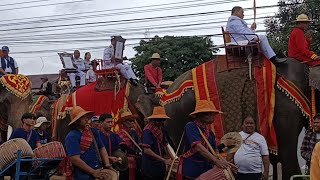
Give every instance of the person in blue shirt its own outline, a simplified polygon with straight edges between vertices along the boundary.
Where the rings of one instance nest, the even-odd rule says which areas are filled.
[[[93,112],[87,111],[76,105],[71,111],[71,121],[69,124],[72,130],[68,134],[65,140],[65,144],[67,153],[71,160],[73,167],[73,176],[75,180],[91,180],[104,178],[109,175],[102,171],[102,168],[110,169],[108,154],[102,142],[99,134],[97,130],[89,127],[88,124],[89,117]]]
[[[10,139],[18,138],[22,138],[26,140],[31,147],[33,149],[34,149],[41,146],[40,141],[40,139],[38,133],[33,129],[32,129],[35,124],[35,115],[31,113],[24,113],[21,118],[22,123],[22,127],[20,128],[16,128],[11,135]]]
[[[209,129],[208,125],[213,123],[214,117],[217,113],[223,113],[216,109],[211,101],[203,100],[199,100],[196,105],[196,110],[189,115],[195,118],[195,121],[187,123],[185,127],[184,140],[185,143],[184,148],[184,154],[181,156],[179,168],[182,166],[182,175],[183,179],[194,179],[209,170],[215,165],[221,168],[230,168],[235,166],[223,159],[219,159],[211,153],[207,144],[204,140],[200,133],[200,130],[213,149],[218,153],[218,148],[216,144],[214,133]],[[178,177],[182,177],[178,173]]]
[[[119,161],[120,160],[116,157],[112,156],[113,152],[114,152],[120,149],[120,144],[121,140],[118,134],[115,133],[111,131],[111,130],[113,126],[113,118],[111,114],[109,114],[105,113],[100,115],[99,120],[101,123],[101,127],[99,132],[101,137],[102,142],[104,145],[109,155],[109,158],[113,164]]]
[[[92,128],[94,128],[98,130],[101,128],[101,121],[99,120],[99,116],[93,116],[91,119],[91,120],[90,124]]]
[[[149,179],[156,180],[162,180],[165,178],[166,166],[170,166],[174,157],[173,155],[169,153],[168,144],[163,127],[165,120],[170,118],[166,115],[164,107],[159,106],[158,107],[154,107],[152,115],[148,117],[149,123],[145,127],[143,131],[143,137],[142,144],[143,148],[142,159],[141,171],[142,175],[142,179],[149,180]]]
[[[40,139],[40,143],[43,144],[45,144],[51,142],[51,138],[48,132],[47,133],[47,129],[50,125],[50,121],[47,120],[46,117],[40,117],[36,120],[36,124],[33,126],[35,127]]]

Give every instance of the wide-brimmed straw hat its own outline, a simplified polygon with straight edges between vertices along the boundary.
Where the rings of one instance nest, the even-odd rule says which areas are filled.
[[[127,111],[123,113],[122,112],[121,117],[118,121],[119,124],[120,122],[120,124],[126,121],[126,120],[133,119],[137,119],[138,117],[138,115],[136,114],[132,114],[131,112]]]
[[[71,118],[71,122],[68,125],[68,126],[72,124],[78,120],[80,118],[85,115],[93,115],[93,112],[91,111],[86,111],[82,108],[80,106],[76,106],[72,108],[70,114]]]
[[[48,124],[52,123],[45,118],[47,117],[40,117],[36,120],[36,124],[33,126],[36,128],[40,127],[43,123],[50,123]]]
[[[147,119],[169,119],[171,118],[167,116],[165,111],[164,107],[160,106],[156,106],[155,108],[154,106],[153,113],[151,116],[147,117]]]
[[[306,14],[300,14],[295,21],[296,22],[312,22],[308,17]]]
[[[195,114],[203,112],[207,112],[222,113],[221,111],[217,110],[212,101],[206,100],[198,100],[196,104],[195,111],[190,114],[190,116],[194,116]]]
[[[149,58],[152,59],[160,59],[160,55],[157,53],[153,53],[153,55]]]

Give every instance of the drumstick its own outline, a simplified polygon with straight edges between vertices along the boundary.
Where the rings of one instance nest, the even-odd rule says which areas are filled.
[[[256,0],[254,0],[253,4],[254,16],[254,23],[256,23]]]
[[[167,175],[166,180],[169,180],[171,173],[175,160],[172,160],[171,167],[170,165],[169,171]],[[182,136],[179,143],[178,147],[175,153],[176,154],[177,154],[180,148],[184,135],[185,132],[183,132]]]

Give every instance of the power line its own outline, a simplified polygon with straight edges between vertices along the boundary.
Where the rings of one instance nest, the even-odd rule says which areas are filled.
[[[6,11],[15,10],[22,9],[31,8],[42,7],[46,6],[61,5],[66,4],[77,3],[84,2],[93,1],[91,0],[77,0],[79,1],[72,0],[74,1],[67,2],[53,3],[49,4],[37,5],[22,7],[9,8],[5,9],[0,9],[0,11]]]
[[[95,14],[89,15],[86,13],[84,16],[82,12],[81,15],[75,15],[68,17],[58,18],[44,19],[32,21],[26,21],[10,23],[4,23],[0,24],[0,26],[11,26],[24,25],[29,24],[27,25],[39,23],[57,22],[62,21],[73,20],[76,18],[77,20],[84,19],[94,18],[103,17],[111,17],[120,15],[124,15],[137,14],[151,12],[159,11],[174,10],[181,9],[198,7],[214,5],[221,4],[237,2],[243,1],[245,0],[221,0],[223,1],[219,1],[202,3],[197,2],[196,4],[189,4],[181,6],[181,5],[177,6],[173,6],[162,8],[158,8],[160,7],[154,8],[141,10],[137,10],[129,11],[126,9],[119,12],[110,11],[113,13],[105,13],[106,11],[105,12],[104,10],[102,14],[93,13]]]
[[[222,17],[214,19],[206,20],[199,21],[201,20],[183,22],[173,23],[161,24],[157,26],[137,26],[133,28],[112,29],[107,29],[95,31],[88,31],[73,33],[75,32],[69,33],[55,33],[51,34],[35,35],[31,37],[29,36],[17,36],[19,35],[12,37],[2,37],[1,41],[15,41],[19,38],[19,41],[28,39],[37,40],[52,38],[56,39],[59,38],[69,38],[67,39],[75,38],[84,37],[82,36],[88,37],[90,34],[90,37],[99,37],[103,36],[104,40],[107,34],[107,33],[116,32],[120,32],[123,34],[124,32],[140,30],[141,31],[145,31],[145,29],[150,29],[148,30],[163,28],[168,28],[173,26],[174,25],[182,25],[186,26],[188,25],[190,26],[195,25],[190,23],[203,24],[216,24],[217,22],[211,20],[225,19]],[[261,15],[266,15],[271,13],[261,13],[263,14],[258,14]],[[261,17],[258,17],[258,19],[264,18],[265,16]],[[227,17],[224,18],[227,19]]]
[[[16,5],[25,4],[34,3],[46,1],[51,1],[49,0],[35,0],[33,1],[28,1],[15,3],[7,4],[2,4],[1,7],[9,6]]]
[[[231,10],[221,10],[219,11],[207,12],[195,13],[185,14],[173,15],[165,16],[149,17],[145,18],[125,19],[121,20],[103,21],[93,22],[89,22],[85,24],[81,23],[68,24],[56,25],[43,26],[37,27],[27,27],[23,28],[5,29],[0,31],[4,32],[18,30],[25,30],[42,29],[49,28],[66,27],[70,27],[67,29],[78,28],[76,29],[83,28],[87,28],[89,24],[90,25],[94,25],[95,27],[100,24],[107,25],[121,24],[130,23],[144,22],[152,20],[156,20],[176,18],[187,18],[195,16],[201,16],[208,15],[212,14],[223,13]],[[259,9],[278,7],[280,5],[269,5],[267,6],[262,6],[256,8]],[[76,26],[86,26],[84,27],[74,27]],[[252,8],[246,8],[249,9],[254,9]]]

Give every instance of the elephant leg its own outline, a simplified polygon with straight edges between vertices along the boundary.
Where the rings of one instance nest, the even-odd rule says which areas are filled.
[[[277,163],[279,162],[278,155],[270,154],[270,163],[272,164],[273,170],[272,168],[273,172],[273,180],[277,180],[278,179],[277,168]]]

